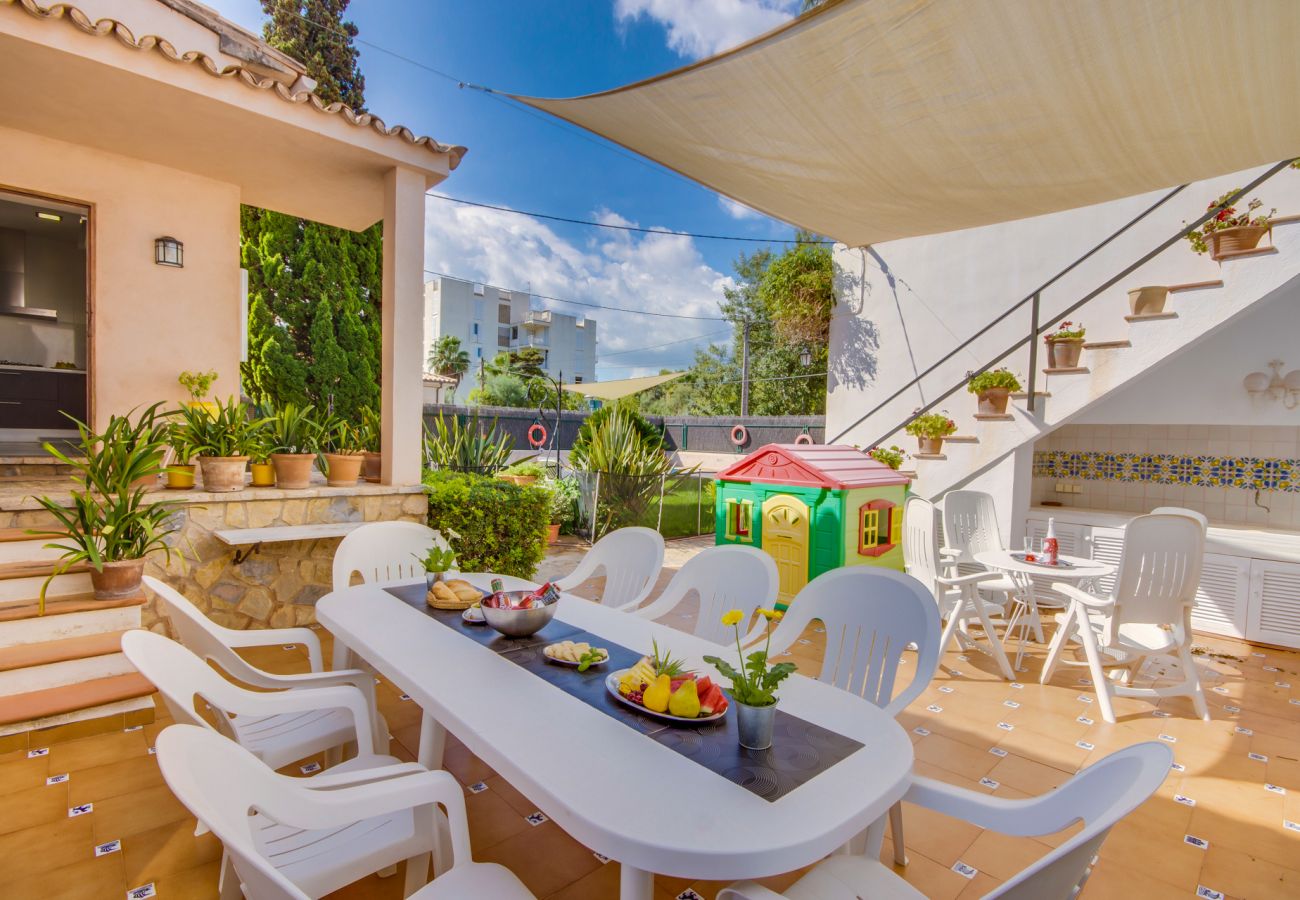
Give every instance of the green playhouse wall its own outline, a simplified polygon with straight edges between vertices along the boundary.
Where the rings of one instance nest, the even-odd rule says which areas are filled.
[[[881,566],[903,571],[904,565],[901,536],[895,538],[893,547],[880,556],[863,556],[858,554],[858,511],[863,504],[872,500],[886,500],[895,504],[897,508],[902,509],[907,493],[906,485],[894,485],[854,489],[847,492],[843,522],[843,546],[845,550],[845,565],[866,565]]]

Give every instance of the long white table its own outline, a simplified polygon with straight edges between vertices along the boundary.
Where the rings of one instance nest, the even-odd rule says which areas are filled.
[[[902,727],[872,703],[798,674],[782,685],[782,710],[861,742],[863,747],[774,802],[763,798],[579,700],[374,585],[361,585],[328,594],[316,606],[321,623],[420,704],[426,715],[420,757],[425,764],[441,764],[440,728],[451,732],[568,833],[594,851],[622,863],[621,896],[626,900],[649,900],[655,874],[713,881],[760,877],[790,871],[820,859],[878,821],[907,789],[913,764],[912,744]],[[555,618],[634,650],[650,648],[652,638],[702,672],[713,672],[699,657],[728,652],[683,632],[566,594]],[[486,588],[492,575],[461,575]],[[531,586],[526,582],[505,577],[507,590]]]

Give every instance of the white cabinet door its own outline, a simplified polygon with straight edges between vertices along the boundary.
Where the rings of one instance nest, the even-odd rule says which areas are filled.
[[[1247,612],[1250,594],[1252,559],[1207,553],[1204,557],[1202,575],[1192,616],[1192,625],[1195,630],[1236,637],[1245,637],[1247,633]]]
[[[1246,633],[1248,639],[1289,647],[1300,647],[1300,564],[1271,561],[1254,560],[1250,572],[1250,589]]]
[[[1086,558],[1089,556],[1088,547],[1088,534],[1090,526],[1064,522],[1058,519],[1055,523],[1059,554]],[[1035,595],[1038,599],[1061,605],[1067,605],[1066,597],[1050,589],[1050,585],[1058,579],[1050,573],[1042,575],[1031,576],[1035,587]],[[1034,546],[1038,547],[1040,541],[1046,536],[1047,526],[1047,519],[1028,519],[1027,524],[1027,534],[1034,542]]]
[[[1122,556],[1124,543],[1124,528],[1092,526],[1089,533],[1090,559],[1107,564],[1118,568]],[[1097,580],[1098,592],[1104,596],[1109,595],[1115,580],[1115,573]]]

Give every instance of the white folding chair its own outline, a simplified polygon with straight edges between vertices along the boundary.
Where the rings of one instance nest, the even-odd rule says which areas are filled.
[[[951,576],[946,573],[955,567],[941,556],[935,525],[935,508],[929,501],[913,496],[906,500],[903,517],[903,547],[906,572],[931,589],[939,610],[940,618],[947,622],[940,641],[940,656],[955,637],[961,649],[975,644],[967,627],[973,623],[981,626],[990,654],[1006,679],[1014,680],[1012,669],[995,628],[995,621],[1004,624],[1005,605],[981,597],[977,588],[980,583],[999,578],[998,573],[978,572],[963,576]]]
[[[463,788],[448,773],[422,770],[379,782],[341,786],[328,791],[312,790],[308,783],[278,775],[245,750],[205,730],[179,724],[165,729],[156,740],[157,759],[165,781],[183,805],[222,840],[228,862],[222,873],[221,898],[245,896],[259,900],[303,900],[320,897],[403,860],[407,863],[403,896],[429,900],[477,900],[484,897],[520,900],[534,897],[507,868],[472,862]],[[427,885],[430,857],[444,861],[443,829],[450,831],[450,866]]]
[[[213,622],[189,600],[169,585],[151,576],[145,576],[143,583],[161,599],[165,611],[182,644],[199,658],[215,663],[230,676],[248,685],[266,689],[299,689],[350,684],[362,693],[370,710],[373,744],[381,753],[386,753],[389,743],[387,725],[378,710],[373,676],[358,669],[323,672],[321,646],[318,636],[308,628],[263,629],[238,630],[226,628]],[[253,666],[235,652],[236,648],[283,645],[302,644],[307,648],[311,672],[298,674],[274,674]],[[327,756],[336,756],[341,748],[333,748]]]
[[[937,668],[940,644],[939,617],[932,593],[921,583],[909,575],[877,567],[857,566],[837,568],[818,576],[796,595],[772,636],[770,653],[775,656],[789,649],[814,619],[823,622],[826,647],[819,680],[861,696],[895,717],[928,686]],[[895,696],[894,685],[898,667],[909,645],[916,646],[916,666],[911,682]],[[896,862],[906,865],[901,809],[897,803],[889,812]],[[884,830],[873,827],[868,833],[867,848],[878,853]]]
[[[1077,774],[1062,786],[1038,797],[1021,800],[1006,800],[917,776],[905,799],[920,806],[967,821],[978,827],[1017,837],[1051,835],[1082,820],[1084,826],[1038,860],[983,896],[1011,900],[1036,900],[1074,897],[1092,872],[1092,862],[1112,827],[1157,791],[1174,760],[1169,747],[1157,742],[1146,742],[1117,751]],[[734,884],[718,893],[717,900],[863,900],[867,898],[906,898],[920,900],[926,896],[873,857],[861,855],[835,855],[818,864],[781,895],[750,881]]]
[[[248,690],[229,681],[184,646],[152,632],[136,630],[123,635],[122,648],[126,657],[162,694],[174,720],[210,728],[246,748],[272,769],[355,742],[358,755],[329,771],[352,772],[399,764],[396,758],[378,753],[373,736],[371,710],[363,693],[350,683],[270,692]],[[196,708],[196,700],[212,709],[214,722],[207,721]]]
[[[1076,640],[1082,644],[1103,719],[1115,723],[1112,696],[1151,698],[1190,696],[1198,716],[1208,721],[1210,716],[1191,651],[1191,634],[1187,625],[1199,582],[1204,557],[1205,531],[1199,521],[1180,512],[1176,514],[1155,514],[1137,517],[1126,526],[1121,560],[1109,597],[1098,597],[1069,584],[1057,583],[1052,586],[1072,601],[1068,611],[1057,619],[1061,625],[1052,642],[1040,681],[1049,682],[1069,641]],[[1148,657],[1175,657],[1182,677],[1177,683],[1161,687],[1138,688],[1108,677],[1107,668],[1124,667],[1124,681],[1129,683]]]
[[[334,554],[332,569],[333,590],[338,591],[350,586],[354,575],[359,575],[364,584],[385,584],[423,578],[425,570],[420,560],[435,543],[445,550],[448,546],[444,537],[436,530],[415,522],[391,521],[368,523],[347,534],[340,542]],[[349,648],[336,638],[333,653],[333,669],[343,669],[357,665],[360,661],[353,658]]]
[[[599,603],[616,608],[634,608],[644,601],[653,588],[662,569],[665,550],[663,538],[656,530],[643,527],[627,527],[610,532],[595,543],[571,573],[553,582],[561,591],[571,591],[599,573],[603,573],[606,582]]]
[[[962,574],[988,570],[975,560],[975,554],[1004,549],[998,524],[994,499],[989,493],[967,490],[957,490],[944,494],[943,501],[944,544]],[[996,573],[998,577],[980,582],[978,588],[980,593],[1006,600],[1021,593],[1016,581],[1005,573]],[[1037,641],[1041,643],[1045,641],[1038,607],[1042,605],[1051,606],[1051,602],[1036,598],[1034,602],[1027,602],[1024,612],[1025,620],[1033,630]]]
[[[687,561],[675,574],[663,592],[649,605],[631,611],[648,619],[656,619],[668,614],[694,593],[700,604],[693,634],[714,643],[725,644],[732,642],[731,628],[720,623],[723,612],[739,608],[742,613],[742,627],[748,627],[758,608],[772,608],[776,601],[779,580],[775,562],[769,554],[752,547],[736,545],[721,545],[705,549]],[[751,634],[743,639],[746,643],[762,629],[756,625]]]

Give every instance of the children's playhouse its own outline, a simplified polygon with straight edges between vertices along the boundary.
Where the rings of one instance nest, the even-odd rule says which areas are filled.
[[[748,544],[766,551],[776,560],[779,576],[778,606],[784,607],[811,578],[837,567],[849,565],[876,565],[902,570],[902,514],[909,478],[847,445],[767,444],[718,473],[716,484],[716,543]]]

